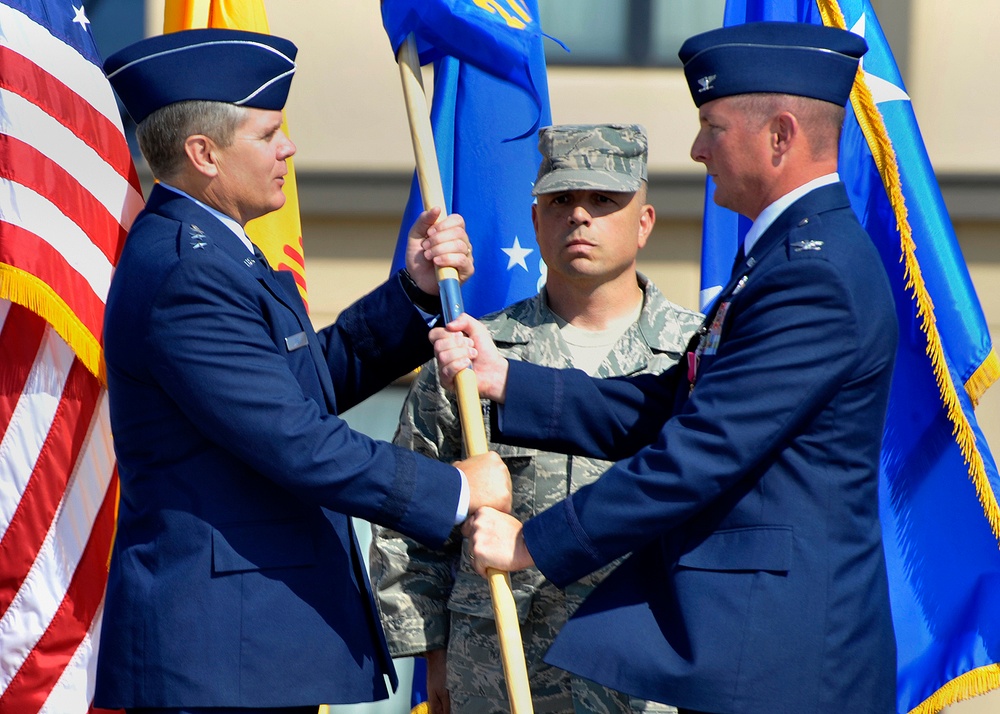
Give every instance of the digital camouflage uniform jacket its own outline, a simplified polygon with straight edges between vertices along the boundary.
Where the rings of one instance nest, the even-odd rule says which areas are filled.
[[[509,711],[488,585],[472,568],[458,528],[441,551],[428,549],[390,529],[374,525],[369,571],[392,656],[400,657],[448,647],[448,681],[454,712]],[[580,681],[571,682],[569,674],[546,665],[541,659],[564,622],[613,567],[613,563],[562,590],[555,587],[535,568],[511,574],[514,596],[521,625],[535,711],[573,711],[573,701],[588,711],[613,710]],[[604,377],[664,371],[679,360],[703,316],[670,303],[655,286],[639,276],[646,297],[639,319],[623,334],[599,368],[598,375]],[[523,521],[544,510],[602,474],[611,462],[490,443],[510,469],[513,486],[513,514]],[[448,463],[464,457],[458,412],[454,397],[440,386],[434,361],[422,368],[407,397],[394,443]],[[509,358],[554,367],[571,367],[571,356],[542,293],[483,319],[501,353]]]

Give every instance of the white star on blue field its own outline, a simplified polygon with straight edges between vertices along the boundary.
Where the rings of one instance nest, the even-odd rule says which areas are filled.
[[[865,81],[871,91],[876,105],[884,102],[897,100],[910,101],[908,94],[900,87],[889,81],[870,73],[865,69],[864,73]],[[851,32],[865,38],[866,19],[864,13],[851,29]],[[862,58],[861,65],[864,71],[864,57]]]
[[[504,248],[500,249],[508,256],[508,260],[507,271],[511,270],[515,265],[519,265],[527,272],[529,269],[526,263],[525,258],[535,250],[529,248],[525,248],[520,245],[519,238],[515,236],[513,244],[510,248]]]
[[[74,4],[73,8],[75,12],[75,15],[72,22],[80,24],[83,29],[86,29],[88,24],[90,23],[89,19],[86,16],[84,7],[82,5],[78,9]]]

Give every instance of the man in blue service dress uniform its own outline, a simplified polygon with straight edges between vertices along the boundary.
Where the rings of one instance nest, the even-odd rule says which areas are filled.
[[[486,503],[509,510],[510,488],[505,468],[494,453],[448,466],[354,432],[336,416],[431,356],[426,332],[438,309],[434,265],[454,266],[466,278],[473,267],[462,218],[450,215],[432,228],[439,210],[420,215],[411,232],[405,270],[343,312],[335,324],[315,334],[290,274],[272,271],[242,230],[245,222],[281,207],[285,162],[296,148],[281,130],[282,111],[294,69],[295,45],[281,38],[229,30],[197,30],[155,37],[126,48],[108,59],[104,69],[138,127],[139,144],[159,182],[130,231],[108,295],[105,332],[110,411],[121,482],[121,500],[104,613],[95,698],[97,706],[158,713],[316,712],[318,704],[369,701],[387,696],[386,675],[397,684],[349,516],[355,515],[390,526],[430,544],[441,544],[467,512]]]
[[[583,605],[549,649],[548,662],[639,697],[678,703],[680,710],[728,714],[890,713],[895,711],[895,648],[878,511],[880,448],[897,338],[897,322],[888,283],[875,248],[854,215],[836,172],[839,130],[865,41],[843,30],[790,23],[759,23],[715,30],[689,39],[679,51],[702,125],[690,153],[716,179],[715,201],[754,220],[734,271],[679,367],[658,376],[593,380],[580,372],[552,370],[499,358],[480,326],[464,316],[450,327],[471,333],[476,350],[469,350],[467,337],[440,329],[432,331],[445,379],[473,360],[483,395],[505,403],[492,432],[495,440],[621,459],[597,481],[524,523],[485,507],[465,524],[478,571],[490,566],[513,570],[534,564],[556,584],[569,583],[625,552],[634,553]]]

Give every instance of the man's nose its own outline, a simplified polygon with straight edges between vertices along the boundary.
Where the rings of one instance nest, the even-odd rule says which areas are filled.
[[[705,143],[701,138],[700,133],[695,139],[692,144],[690,152],[690,156],[695,162],[704,163],[706,162],[706,156]]]
[[[289,158],[295,154],[297,150],[296,146],[289,137],[282,132],[283,142],[282,148],[280,153],[283,160],[284,159]]]
[[[570,222],[575,225],[589,225],[592,218],[591,214],[580,204],[576,204],[570,214]]]

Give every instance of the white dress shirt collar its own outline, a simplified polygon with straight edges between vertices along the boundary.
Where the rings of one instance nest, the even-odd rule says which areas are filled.
[[[748,231],[744,241],[744,254],[748,255],[754,245],[761,236],[785,210],[800,198],[812,191],[823,186],[840,182],[839,174],[835,172],[814,179],[784,195],[768,206],[761,212]]]
[[[180,189],[160,181],[159,183],[162,187],[172,191],[189,199],[207,211],[230,229],[244,244],[251,253],[254,254],[254,245],[247,236],[242,226],[234,219],[201,201]]]

